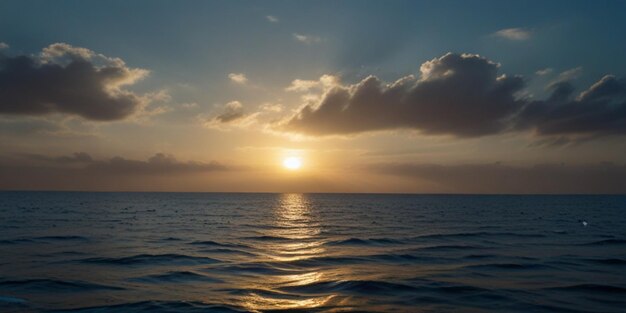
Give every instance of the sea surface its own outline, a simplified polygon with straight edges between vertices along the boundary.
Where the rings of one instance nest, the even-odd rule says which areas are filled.
[[[307,194],[169,193],[0,192],[0,312],[401,312],[626,312],[626,196],[522,196]]]

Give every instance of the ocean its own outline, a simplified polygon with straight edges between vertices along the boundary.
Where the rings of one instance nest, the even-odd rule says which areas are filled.
[[[0,192],[0,312],[626,312],[626,196],[577,196],[318,194],[19,192]]]

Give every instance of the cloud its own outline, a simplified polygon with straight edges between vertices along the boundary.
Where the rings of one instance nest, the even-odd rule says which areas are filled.
[[[207,118],[203,115],[198,116],[202,124],[206,127],[223,131],[231,129],[233,127],[240,127],[240,128],[249,126],[256,122],[256,119],[262,112],[257,112],[249,114],[246,113],[241,102],[237,101],[231,101],[222,107],[221,112],[215,116]]]
[[[415,129],[427,134],[446,134],[462,137],[472,137],[498,133],[508,127],[506,120],[525,105],[523,101],[516,99],[515,94],[525,85],[521,77],[498,75],[499,65],[477,55],[449,53],[443,56],[424,63],[421,67],[421,77],[418,81],[414,76],[406,76],[390,84],[385,84],[374,76],[370,76],[353,85],[335,87],[326,92],[317,106],[309,105],[302,108],[298,113],[283,124],[282,128],[288,131],[313,135],[351,134],[369,131],[395,129]]]
[[[280,20],[276,17],[271,15],[267,15],[266,18],[269,22],[274,23],[278,23],[279,21]]]
[[[188,190],[188,185],[205,186],[221,173],[237,171],[241,168],[223,165],[217,162],[181,161],[168,154],[158,153],[145,160],[132,159],[119,156],[110,158],[98,159],[87,153],[80,152],[69,155],[55,156],[35,154],[28,154],[5,156],[0,155],[0,190],[107,190]]]
[[[566,135],[571,136],[594,137],[612,135],[626,135],[626,80],[617,78],[611,75],[607,75],[587,89],[575,96],[574,87],[567,81],[555,83],[550,86],[552,92],[550,97],[544,101],[533,101],[527,104],[516,119],[518,129],[532,129],[537,135],[549,136]]]
[[[577,194],[581,193],[602,194],[614,193],[619,194],[626,193],[626,166],[609,163],[568,165],[560,164],[544,164],[532,166],[513,166],[496,163],[486,164],[472,164],[450,165],[398,163],[394,164],[376,164],[368,166],[368,169],[380,174],[402,177],[413,181],[422,188],[421,192],[464,193],[484,193],[515,194],[520,193],[531,194],[542,193],[557,194],[570,193]]]
[[[309,45],[321,42],[321,38],[316,36],[299,34],[300,33],[294,33],[293,36],[296,41]]]
[[[244,113],[242,104],[238,101],[231,101],[224,106],[224,111],[214,118],[215,121],[222,123],[228,123],[244,117]]]
[[[523,28],[506,28],[508,29],[503,29],[498,31],[493,34],[498,37],[516,41],[522,41],[530,39],[531,35],[530,31]]]
[[[551,74],[553,71],[553,69],[551,68],[543,68],[545,69],[538,70],[534,73],[539,76],[543,76]]]
[[[336,76],[326,74],[322,76],[317,80],[305,80],[297,79],[293,80],[289,86],[284,90],[292,92],[307,92],[313,89],[327,89],[339,85],[339,78]]]
[[[273,112],[277,113],[283,111],[283,107],[281,104],[265,103],[261,105],[260,106],[259,108],[263,111],[269,112]]]
[[[243,84],[247,83],[248,80],[245,74],[241,73],[230,73],[228,76],[230,80],[234,82],[239,84]]]
[[[3,42],[0,42],[0,50],[7,49],[10,47],[9,45]]]
[[[90,50],[61,43],[56,43],[47,47],[37,56],[22,55],[13,57],[0,53],[0,114],[27,115],[43,115],[57,113],[76,115],[91,120],[106,121],[122,119],[131,115],[146,105],[146,99],[123,88],[135,83],[149,75],[147,70],[127,67],[121,59],[105,57]]]
[[[88,154],[84,152],[76,152],[71,155],[65,156],[50,156],[38,154],[23,154],[22,156],[26,159],[45,162],[49,163],[66,164],[78,163],[89,164],[94,162],[93,158]]]
[[[132,160],[121,157],[116,157],[103,161],[96,161],[89,164],[88,167],[90,170],[110,173],[125,173],[151,175],[156,174],[168,174],[195,173],[211,171],[219,171],[228,169],[227,167],[216,162],[205,163],[192,161],[186,162],[178,161],[175,157],[161,153],[157,153],[146,161]]]
[[[573,80],[579,77],[582,73],[582,67],[577,67],[561,72],[557,77],[557,78],[552,81],[549,86],[557,84],[563,82],[565,82]]]
[[[100,175],[104,173],[108,174],[127,175],[133,174],[148,175],[172,174],[192,172],[197,173],[211,171],[219,171],[228,170],[229,168],[216,162],[211,162],[207,163],[194,161],[184,162],[177,160],[174,156],[161,153],[157,153],[146,160],[134,160],[118,156],[108,159],[96,160],[90,154],[83,152],[78,152],[70,155],[58,156],[53,156],[37,154],[22,154],[17,157],[4,157],[0,159],[2,165],[8,165],[20,167],[58,168],[78,170]]]
[[[306,104],[296,114],[277,124],[278,130],[313,136],[357,134],[364,132],[400,129],[414,129],[424,134],[441,135],[451,135],[457,137],[475,137],[499,134],[512,131],[531,131],[538,136],[567,136],[558,140],[554,138],[544,142],[587,140],[592,137],[626,134],[626,80],[608,75],[574,98],[575,87],[569,81],[580,74],[581,68],[576,68],[563,72],[547,86],[550,94],[547,100],[532,100],[522,96],[525,83],[521,76],[498,75],[499,64],[477,55],[448,53],[442,57],[423,63],[420,69],[421,75],[419,79],[413,76],[403,77],[390,84],[384,83],[376,77],[370,76],[355,84],[347,85],[336,84],[325,90],[319,100]],[[287,90],[304,92],[319,86],[320,82],[295,80]]]

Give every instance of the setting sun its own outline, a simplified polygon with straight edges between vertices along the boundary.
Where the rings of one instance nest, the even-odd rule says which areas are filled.
[[[283,166],[287,169],[291,170],[295,170],[299,169],[302,165],[302,162],[301,158],[297,157],[288,157],[283,160]]]

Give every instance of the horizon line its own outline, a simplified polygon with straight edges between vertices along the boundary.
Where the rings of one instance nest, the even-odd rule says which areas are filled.
[[[55,190],[51,189],[47,190],[41,189],[0,189],[0,193],[17,192],[30,192],[53,193],[61,193],[65,192],[70,193],[184,193],[207,194],[330,194],[359,195],[405,195],[428,196],[626,196],[626,193],[463,193],[427,192],[423,193],[415,192],[282,192],[260,191],[162,191],[147,191],[129,190],[125,191],[121,190]]]

